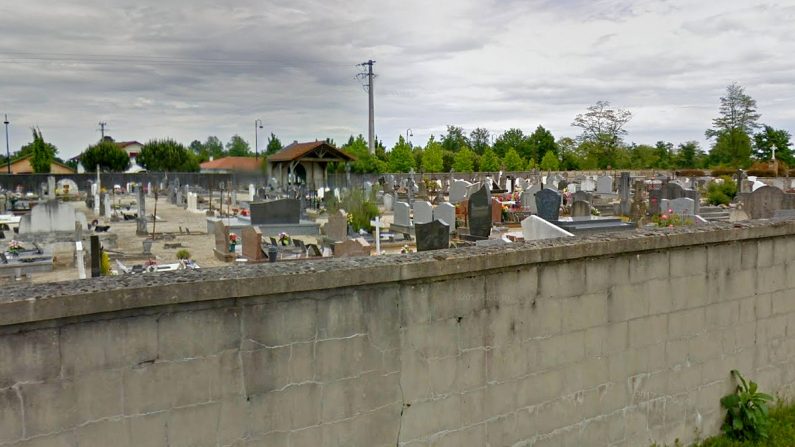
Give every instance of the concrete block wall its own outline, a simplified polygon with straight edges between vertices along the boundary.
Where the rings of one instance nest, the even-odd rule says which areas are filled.
[[[119,284],[119,278],[55,286],[13,289],[0,302],[0,446],[446,446],[629,446],[686,441],[717,433],[723,416],[718,400],[734,387],[728,372],[735,367],[770,392],[792,397],[795,368],[795,223],[683,232],[605,236],[501,249],[466,249],[369,260],[350,260],[162,276]]]

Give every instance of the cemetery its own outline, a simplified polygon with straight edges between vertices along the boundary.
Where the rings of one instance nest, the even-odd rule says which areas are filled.
[[[241,184],[231,176],[197,175],[185,178],[197,184],[182,184],[184,176],[164,174],[158,178],[149,174],[123,184],[103,185],[100,173],[80,187],[72,178],[48,176],[37,191],[27,191],[22,187],[0,193],[0,236],[6,245],[16,243],[38,248],[49,258],[47,267],[5,268],[7,279],[41,282],[86,278],[98,272],[103,254],[111,260],[107,275],[124,275],[198,267],[209,268],[232,264],[329,259],[336,257],[393,255],[408,252],[483,245],[501,245],[561,237],[567,238],[656,227],[698,226],[758,219],[785,219],[795,214],[795,191],[788,178],[756,178],[739,171],[734,177],[683,177],[671,172],[529,172],[506,173],[390,174],[353,178],[349,172],[343,185],[330,187],[318,173],[313,174],[318,189],[302,183],[281,185],[278,180],[291,177],[263,177],[256,183]],[[181,249],[190,249],[191,263],[180,262],[175,253]],[[7,266],[20,263],[11,252],[5,252]],[[714,196],[725,197],[725,203],[713,204]]]

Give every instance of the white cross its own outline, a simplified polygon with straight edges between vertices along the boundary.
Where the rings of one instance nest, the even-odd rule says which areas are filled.
[[[380,216],[376,216],[375,219],[370,221],[370,223],[375,229],[376,252],[377,256],[381,254],[380,245],[380,229],[383,225],[380,220]]]

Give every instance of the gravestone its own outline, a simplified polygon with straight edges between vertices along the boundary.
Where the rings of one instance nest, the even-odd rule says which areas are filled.
[[[198,195],[197,193],[189,192],[187,195],[187,209],[191,211],[198,211]]]
[[[410,212],[410,207],[408,203],[404,202],[396,202],[394,206],[394,216],[393,223],[400,226],[407,227],[411,227]]]
[[[535,197],[536,193],[541,190],[541,185],[538,183],[533,185],[527,190],[522,192],[520,197],[522,208],[533,213],[537,213],[537,209]]]
[[[590,193],[583,191],[576,191],[572,196],[572,201],[574,202],[579,201],[583,201],[588,203],[592,203],[592,196]]]
[[[559,214],[561,202],[561,194],[554,189],[544,188],[535,195],[538,216],[547,221],[553,222],[559,220]]]
[[[430,222],[415,225],[416,244],[417,252],[444,249],[449,248],[450,229],[448,225],[438,220],[434,220]]]
[[[47,196],[49,200],[52,200],[56,198],[56,181],[54,176],[48,176],[47,179],[48,183],[47,184]]]
[[[433,211],[433,219],[441,221],[448,225],[450,233],[455,232],[455,224],[456,220],[455,215],[455,206],[447,202],[445,202],[438,205]]]
[[[491,232],[492,220],[492,211],[487,187],[484,184],[479,190],[468,197],[468,227],[470,235],[482,238],[488,238]]]
[[[571,206],[571,216],[573,220],[591,220],[591,208],[590,203],[580,200],[575,200]]]
[[[228,227],[219,221],[214,224],[214,232],[215,244],[213,252],[217,259],[226,262],[230,262],[234,261],[236,257],[235,253],[229,251],[229,234]]]
[[[463,180],[459,180],[455,179],[452,183],[450,187],[449,194],[449,199],[450,203],[456,204],[466,199],[469,191],[469,189],[472,185],[471,183]]]
[[[148,234],[147,228],[146,209],[145,200],[146,196],[142,188],[138,188],[137,193],[138,215],[136,219],[136,234],[140,236]]]
[[[330,215],[326,224],[325,227],[326,234],[328,238],[334,241],[343,241],[347,239],[348,226],[347,213],[343,210],[339,210]]]
[[[394,198],[391,194],[387,193],[386,192],[383,196],[383,204],[385,211],[391,211],[393,208],[394,202]]]
[[[91,277],[97,277],[101,276],[101,249],[99,240],[99,236],[93,235],[90,238],[90,250],[91,272]]]
[[[249,202],[253,202],[255,200],[256,196],[256,189],[254,184],[249,184],[248,189],[248,195],[247,199]]]
[[[631,178],[629,172],[621,172],[619,182],[619,187],[620,207],[621,215],[625,216],[629,216],[631,211],[630,193],[631,183]]]
[[[580,189],[587,192],[592,192],[596,190],[596,184],[593,179],[589,178],[585,178],[580,184],[581,188]]]
[[[349,239],[334,245],[333,253],[335,257],[349,257],[370,256],[371,250],[370,244],[364,238],[358,238],[354,239]]]
[[[365,194],[365,198],[369,198],[372,191],[372,187],[373,185],[371,182],[367,181],[366,180],[363,184],[364,194]]]
[[[695,202],[689,198],[684,197],[680,198],[671,200],[665,199],[662,200],[661,207],[662,211],[667,212],[669,209],[673,213],[680,215],[691,216],[695,214]]]
[[[769,186],[763,186],[748,194],[743,194],[744,209],[751,219],[769,219],[775,216],[775,210],[786,209],[783,205],[785,197],[785,193],[781,190],[777,188]]]
[[[630,215],[633,222],[637,222],[646,215],[647,206],[643,199],[643,193],[645,185],[643,181],[636,181],[634,184],[633,197],[631,211]]]
[[[660,189],[653,189],[649,191],[649,213],[652,215],[656,215],[660,214],[662,204],[663,196],[663,191]]]
[[[259,262],[264,260],[266,256],[262,248],[262,234],[260,228],[253,226],[247,226],[242,229],[242,253],[243,257],[252,262]]]
[[[414,221],[415,225],[420,224],[425,224],[431,222],[433,219],[433,207],[431,203],[427,201],[419,200],[414,203]]]
[[[596,193],[601,194],[613,194],[613,177],[606,175],[597,178],[596,183]]]
[[[253,225],[293,224],[298,224],[300,221],[301,209],[299,200],[295,199],[279,199],[277,200],[262,202],[253,202],[249,205],[251,214],[251,221]]]
[[[675,199],[685,197],[684,188],[680,185],[674,182],[670,182],[662,186],[662,198],[672,200],[670,199]]]
[[[521,225],[523,238],[527,241],[565,237],[572,237],[573,234],[537,216],[533,215],[522,220]]]

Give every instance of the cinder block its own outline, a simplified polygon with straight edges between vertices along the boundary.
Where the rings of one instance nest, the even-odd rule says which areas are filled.
[[[705,330],[706,321],[704,308],[693,309],[680,311],[669,314],[668,321],[668,336],[672,339],[693,336]]]
[[[58,377],[61,367],[59,359],[58,333],[56,329],[45,329],[11,334],[0,335],[0,373],[0,388],[5,388],[21,382],[28,382],[48,380]]]
[[[158,321],[158,332],[159,360],[176,360],[197,357],[202,357],[239,347],[240,343],[240,311],[236,308],[220,308],[172,313],[161,316]]]
[[[208,402],[211,396],[212,385],[216,380],[211,376],[219,371],[213,367],[217,364],[211,359],[196,359],[191,361],[158,363],[150,364],[124,371],[124,402],[126,415],[137,415],[176,407]]]
[[[431,397],[430,374],[429,360],[416,351],[409,349],[402,349],[400,353],[401,368],[400,380],[405,402],[413,402],[417,400],[423,400]]]
[[[64,375],[71,376],[95,370],[131,367],[157,359],[157,322],[154,316],[137,317],[93,322],[86,322],[65,326],[61,330],[61,355]]]
[[[485,308],[487,297],[491,293],[500,299],[509,299],[508,295],[499,294],[506,291],[490,291],[485,284],[495,275],[479,275],[472,277],[456,278],[451,280],[428,283],[426,291],[429,297],[429,306],[431,321],[439,321],[468,316]]]
[[[506,446],[513,445],[518,439],[516,435],[516,420],[515,415],[512,413],[500,417],[489,420],[486,424],[486,445],[491,446]]]
[[[521,379],[517,382],[516,391],[516,408],[523,408],[536,405],[553,400],[561,395],[564,386],[562,373],[556,369],[535,374]]]
[[[516,395],[518,388],[518,382],[504,382],[502,383],[488,384],[485,391],[485,397],[484,401],[485,407],[485,414],[489,417],[493,417],[503,415],[512,412],[517,408],[516,403],[517,399]]]
[[[77,411],[77,422],[82,423],[103,418],[119,416],[123,415],[122,398],[122,372],[117,370],[98,371],[82,374],[76,377],[74,381]]]
[[[461,424],[463,426],[468,426],[484,422],[489,416],[486,415],[485,406],[486,386],[482,388],[473,390],[461,394],[460,408]],[[523,397],[519,392],[517,398]]]
[[[418,351],[420,354],[428,358],[432,358],[457,355],[458,351],[458,342],[457,338],[458,330],[458,322],[455,320],[446,320],[432,323],[431,324],[410,326],[402,330],[402,349],[410,349]]]
[[[669,283],[669,289],[660,291],[662,293],[668,293],[672,301],[672,310],[675,311],[700,307],[710,302],[710,297],[713,292],[718,293],[712,289],[714,282],[709,282],[708,275],[702,274],[701,275],[672,278]],[[722,292],[723,282],[719,282],[717,286]]]
[[[447,433],[439,439],[435,439],[432,444],[435,447],[458,447],[470,445],[475,446],[481,446],[486,445],[486,424],[480,424],[468,428]],[[494,446],[499,444],[490,444]]]
[[[301,299],[280,302],[276,302],[243,307],[243,340],[252,340],[255,345],[262,345],[270,347],[287,345],[296,342],[315,341],[317,330],[317,302],[310,299]]]
[[[347,339],[340,339],[326,340],[318,342],[315,349],[316,359],[316,379],[322,382],[357,376],[365,372],[379,370],[381,365],[381,357],[379,353],[366,336],[358,336]]]
[[[615,263],[611,262],[605,262],[600,259],[589,259],[585,261],[585,275],[586,289],[588,293],[606,292],[612,284],[613,280],[611,276],[611,266]]]
[[[505,345],[489,350],[485,352],[485,364],[487,371],[487,380],[490,382],[500,382],[521,376],[526,374],[536,362],[537,350],[537,343],[512,343],[514,344]]]
[[[400,348],[400,316],[395,310],[401,306],[400,289],[397,285],[388,285],[380,284],[376,287],[357,290],[364,314],[365,326],[371,343],[380,350],[388,350]]]
[[[649,315],[649,295],[645,284],[630,284],[616,283],[620,285],[613,286],[610,291],[607,301],[608,305],[608,323],[615,323],[629,320]]]
[[[266,348],[253,351],[244,351],[240,353],[245,389],[248,396],[280,389],[291,383],[290,371],[291,355],[291,345],[275,348]]]
[[[132,447],[168,447],[168,437],[166,428],[169,414],[166,412],[159,412],[150,414],[127,418],[129,430],[129,445]]]
[[[563,331],[576,331],[606,324],[608,320],[608,314],[607,291],[598,293],[559,299],[562,318],[561,323]]]
[[[584,331],[572,332],[574,333],[563,334],[537,341],[539,350],[537,356],[540,368],[553,368],[580,361],[585,357]]]
[[[426,438],[434,434],[455,429],[461,427],[461,413],[460,398],[457,394],[433,400],[415,402],[410,406],[404,407],[399,442],[405,442],[413,440]]]
[[[111,419],[91,423],[78,427],[76,431],[76,435],[79,447],[106,447],[111,445],[122,447],[132,447],[127,436],[128,428],[126,419]]]
[[[669,259],[670,277],[672,278],[699,275],[706,273],[707,261],[707,251],[705,247],[700,246],[669,250]]]
[[[772,314],[779,315],[795,313],[795,291],[791,290],[781,290],[783,291],[774,292],[771,294]]]
[[[75,388],[71,381],[58,380],[52,382],[29,384],[20,386],[22,396],[25,425],[25,433],[27,437],[64,431],[73,427],[76,423],[77,418]]]
[[[429,375],[432,390],[434,394],[445,394],[464,391],[484,386],[486,382],[486,370],[488,351],[478,349],[466,351],[454,357],[446,357],[429,360]]]
[[[324,299],[318,301],[317,308],[318,339],[339,338],[343,338],[366,333],[367,329],[365,323],[365,314],[358,291],[353,291],[353,293],[341,294],[336,294]]]
[[[669,278],[669,260],[667,251],[661,252],[652,252],[641,254],[634,254],[628,257],[629,261],[629,275],[631,283],[644,283],[656,279],[665,278]]]
[[[664,314],[635,319],[628,322],[629,328],[629,344],[630,348],[635,348],[663,343],[667,337],[668,315]]]
[[[540,296],[527,305],[524,305],[518,308],[518,314],[513,321],[517,321],[520,332],[520,338],[524,340],[531,338],[547,337],[561,333],[562,317],[561,303],[559,299],[544,297]]]
[[[22,438],[23,434],[22,403],[17,394],[16,390],[9,388],[0,390],[0,444],[13,442]]]
[[[217,446],[216,438],[221,406],[218,402],[181,408],[171,410],[167,428],[169,447],[182,447]]]
[[[485,305],[490,308],[507,305],[513,305],[530,302],[538,295],[538,270],[534,267],[524,267],[485,276]],[[458,290],[452,290],[450,295],[458,295],[457,301],[463,298],[476,302],[469,306],[464,303],[458,306],[466,309],[479,304],[478,298],[484,284],[472,279],[462,285],[470,289],[467,292],[459,295]],[[473,310],[480,310],[476,306]]]
[[[757,262],[756,267],[761,270],[761,269],[775,265],[774,253],[776,241],[772,239],[756,239],[757,249]]]
[[[577,261],[565,262],[554,264],[546,264],[539,268],[538,287],[540,297],[552,298],[557,297],[571,297],[580,295],[586,292],[586,282],[581,280],[585,277],[585,262],[578,259]],[[579,280],[572,280],[572,278],[579,278]]]

